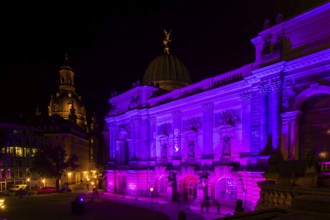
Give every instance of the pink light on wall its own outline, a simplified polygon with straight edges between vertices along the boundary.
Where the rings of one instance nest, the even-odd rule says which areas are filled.
[[[135,191],[136,189],[136,184],[134,183],[129,183],[128,185],[128,189],[132,191]]]

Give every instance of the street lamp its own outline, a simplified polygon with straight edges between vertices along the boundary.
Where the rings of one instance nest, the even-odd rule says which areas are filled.
[[[68,184],[70,184],[71,183],[71,179],[72,173],[70,172],[68,172]]]
[[[42,181],[43,183],[44,188],[45,186],[45,184],[46,180],[44,178]]]
[[[151,210],[153,210],[153,192],[154,188],[152,187],[150,187],[151,197]]]
[[[27,178],[27,181],[26,179],[27,183],[29,189],[29,191],[31,187],[30,182],[30,178]]]

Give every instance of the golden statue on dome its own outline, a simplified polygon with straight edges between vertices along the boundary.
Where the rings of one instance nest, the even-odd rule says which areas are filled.
[[[166,54],[170,54],[169,49],[168,43],[172,41],[170,39],[171,29],[168,33],[164,28],[165,39],[163,41],[164,49],[164,53]]]

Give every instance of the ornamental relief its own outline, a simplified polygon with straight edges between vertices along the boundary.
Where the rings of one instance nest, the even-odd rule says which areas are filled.
[[[276,91],[280,89],[281,87],[281,82],[280,78],[276,77],[272,79],[271,80],[271,85],[270,83],[271,89],[272,91]]]
[[[294,99],[297,95],[297,93],[294,89],[294,88],[292,80],[287,80],[285,83],[286,88],[282,90],[282,105],[285,110],[288,110],[290,107]]]
[[[126,124],[122,124],[118,126],[118,137],[119,139],[123,139],[130,138],[131,136],[131,128],[129,124],[128,123]]]
[[[226,110],[215,114],[215,125],[219,126],[228,124],[229,125],[234,126],[240,123],[241,123],[240,113],[239,110],[236,110],[232,109],[230,110]]]
[[[186,120],[183,121],[183,129],[184,131],[188,131],[191,130],[196,132],[201,129],[202,126],[201,117],[193,117],[195,118],[190,118]]]
[[[140,98],[138,93],[135,93],[132,97],[130,101],[129,108],[130,109],[137,107],[140,105]]]
[[[163,123],[165,124],[160,124],[162,125],[158,126],[157,131],[157,135],[162,135],[169,136],[169,135],[172,131],[172,124],[170,123]]]

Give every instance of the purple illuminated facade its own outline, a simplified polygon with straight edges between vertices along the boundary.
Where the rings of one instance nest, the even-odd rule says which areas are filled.
[[[307,152],[314,149],[325,165],[329,161],[330,145],[330,26],[330,2],[286,21],[282,21],[264,30],[251,40],[256,50],[255,62],[243,66],[236,69],[196,83],[167,90],[162,83],[166,82],[168,87],[168,79],[157,78],[152,82],[137,83],[130,91],[109,98],[111,109],[106,119],[108,130],[107,136],[109,145],[109,168],[107,172],[107,191],[137,197],[150,196],[150,188],[154,188],[153,195],[175,201],[180,197],[189,204],[198,205],[206,199],[234,205],[237,199],[242,199],[245,209],[254,210],[260,196],[260,189],[257,183],[265,179],[263,175],[270,156],[279,148],[285,160],[298,160],[303,158]],[[164,57],[176,58],[168,53]]]

